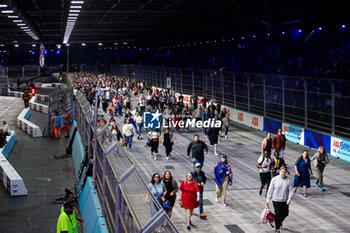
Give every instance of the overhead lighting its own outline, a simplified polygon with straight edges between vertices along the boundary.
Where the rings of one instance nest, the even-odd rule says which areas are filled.
[[[86,46],[86,44],[84,43],[80,44],[83,46]]]
[[[303,30],[299,29],[298,32],[301,33],[302,31]]]
[[[75,5],[71,5],[70,8],[81,9],[82,7],[83,6]]]
[[[102,43],[98,43],[99,47],[100,46],[104,45]]]
[[[69,13],[68,16],[79,16],[79,14]]]
[[[285,35],[285,32],[283,30],[282,35]]]
[[[14,11],[12,10],[2,10],[1,13],[7,14],[14,13]]]
[[[343,24],[341,27],[344,28],[347,26]]]
[[[19,45],[17,44],[13,45],[16,47],[19,47]]]
[[[66,46],[69,47],[71,45],[67,43]]]
[[[8,18],[20,18],[18,16],[12,15],[8,15]]]
[[[23,26],[19,28],[23,29],[28,29],[30,27],[26,26]]]
[[[0,4],[0,8],[4,8],[9,7],[5,4]]]
[[[77,19],[79,17],[74,17],[68,16],[68,20],[72,19],[70,20],[74,19]]]
[[[69,12],[74,13],[79,13],[81,11],[79,10],[74,10],[70,9]]]
[[[23,29],[23,31],[28,32],[30,32],[32,30],[28,28],[29,29]]]
[[[76,22],[76,19],[72,20],[74,19],[68,19],[67,22]]]
[[[36,44],[32,44],[32,47],[36,47]]]
[[[322,27],[319,27],[318,30],[321,31],[322,29]]]
[[[116,42],[115,41],[114,45],[118,45],[120,43]]]
[[[83,1],[71,1],[71,4],[83,4],[85,2]]]
[[[26,24],[24,23],[21,23],[17,24],[17,26],[26,26]]]
[[[21,20],[13,20],[14,23],[20,23],[24,21]]]

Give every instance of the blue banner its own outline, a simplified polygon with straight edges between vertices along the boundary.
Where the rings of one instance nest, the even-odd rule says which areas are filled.
[[[264,131],[267,132],[271,132],[272,134],[276,134],[278,133],[278,129],[281,128],[282,128],[282,123],[279,121],[267,118],[264,118]]]
[[[319,146],[325,146],[327,152],[330,152],[330,150],[331,136],[324,134],[305,129],[304,140],[304,145],[310,147],[314,149],[318,149]]]

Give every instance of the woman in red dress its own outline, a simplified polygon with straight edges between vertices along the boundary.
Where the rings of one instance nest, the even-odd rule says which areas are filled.
[[[199,189],[197,181],[194,180],[192,174],[187,172],[186,179],[182,181],[179,190],[180,188],[179,201],[180,205],[186,210],[186,217],[187,231],[191,231],[191,225],[194,226],[191,222],[191,218],[193,211],[193,209],[198,207],[199,205],[199,199],[200,189]]]

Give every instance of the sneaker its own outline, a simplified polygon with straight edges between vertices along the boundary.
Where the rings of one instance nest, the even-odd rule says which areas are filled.
[[[225,138],[228,138],[227,134],[226,136],[225,134]]]
[[[316,187],[319,188],[320,188],[320,186],[317,182],[316,184]]]
[[[262,189],[260,189],[259,194],[261,197],[262,193]]]
[[[225,203],[222,205],[225,207],[227,207],[227,204]]]
[[[218,201],[218,197],[216,197],[215,199],[215,203],[216,201],[218,204],[219,199]]]
[[[157,158],[158,157],[154,156],[154,160],[157,160]]]
[[[186,230],[187,232],[191,232],[191,227],[189,226],[187,226]]]
[[[200,215],[200,219],[204,219],[203,220],[207,218],[207,215],[203,213],[201,214]]]
[[[169,157],[166,157],[166,160],[169,160]]]
[[[280,233],[280,229],[277,230],[277,228],[275,232],[278,233]]]
[[[218,156],[218,153],[215,152],[214,155],[217,156]]]
[[[320,186],[320,190],[322,191],[326,191],[323,186]]]

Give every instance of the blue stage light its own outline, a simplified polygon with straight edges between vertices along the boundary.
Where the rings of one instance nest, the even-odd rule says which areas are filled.
[[[303,30],[299,29],[298,32],[301,33],[302,31]]]
[[[340,26],[343,28],[344,28],[347,26],[345,25]]]
[[[285,32],[282,32],[282,35],[285,35]]]
[[[321,31],[322,29],[322,27],[319,27],[318,30]]]
[[[256,38],[256,36],[254,35],[251,37]]]
[[[270,33],[268,33],[267,36],[270,36]]]

